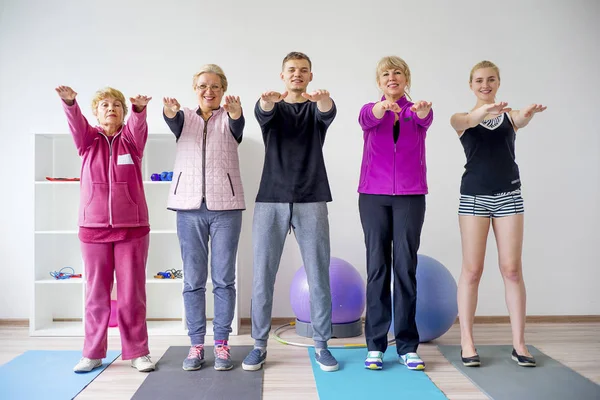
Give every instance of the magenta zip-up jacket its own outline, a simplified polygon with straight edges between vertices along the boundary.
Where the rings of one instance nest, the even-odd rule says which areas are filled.
[[[144,192],[141,168],[141,162],[148,135],[148,128],[146,120],[146,106],[142,112],[136,113],[133,109],[126,123],[112,139],[105,135],[101,127],[92,127],[82,114],[77,102],[70,106],[63,101],[63,106],[78,153],[82,158],[80,189],[79,227],[94,228],[120,228],[149,226],[148,210]]]
[[[371,111],[376,102],[363,105],[358,119],[364,133],[364,145],[363,154],[358,192],[366,194],[389,195],[412,195],[428,193],[425,143],[426,133],[433,120],[433,108],[424,119],[420,119],[410,108],[413,104],[404,96],[396,102],[401,108],[399,115],[399,139],[394,143],[393,127],[395,118],[392,111],[386,111],[381,119],[377,119]]]

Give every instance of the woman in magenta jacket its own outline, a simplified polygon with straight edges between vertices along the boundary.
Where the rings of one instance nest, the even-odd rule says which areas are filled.
[[[387,347],[387,336],[394,309],[394,332],[399,361],[410,369],[423,370],[425,365],[416,352],[419,342],[415,318],[416,310],[416,278],[417,254],[425,212],[425,196],[427,192],[425,145],[426,132],[434,119],[430,101],[410,102],[408,94],[411,83],[410,70],[405,61],[395,55],[380,59],[376,72],[376,80],[384,95],[379,102],[365,104],[360,111],[359,122],[364,132],[364,147],[359,188],[359,210],[365,238],[367,257],[367,302],[365,332],[368,351],[365,368],[378,370],[383,368],[383,355]],[[391,293],[391,275],[394,283],[393,309]]]
[[[110,297],[115,274],[117,283],[118,323],[121,336],[123,360],[131,360],[132,366],[142,372],[148,372],[156,368],[149,357],[148,338],[146,322],[146,297],[145,286],[150,227],[141,171],[141,162],[148,134],[146,119],[146,106],[152,97],[138,95],[130,99],[133,111],[126,124],[127,105],[122,92],[112,88],[100,89],[92,99],[92,111],[98,122],[98,126],[91,126],[82,114],[76,99],[77,93],[67,86],[59,86],[56,91],[60,97],[78,153],[82,158],[79,219],[79,236],[85,270],[86,285],[85,316],[85,334],[83,357],[74,368],[74,372],[88,372],[101,366],[107,351],[107,331],[110,314]]]

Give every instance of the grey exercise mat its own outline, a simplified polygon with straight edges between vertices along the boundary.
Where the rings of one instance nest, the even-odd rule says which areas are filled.
[[[596,400],[600,399],[600,386],[538,350],[533,346],[528,346],[530,353],[535,357],[537,367],[520,367],[511,358],[512,346],[500,345],[476,346],[481,359],[481,367],[466,367],[462,364],[460,356],[460,346],[452,345],[437,345],[441,352],[448,360],[490,398],[495,400],[535,399],[554,400]]]
[[[157,363],[155,371],[149,373],[147,377],[131,399],[138,400],[150,399],[155,400],[165,399],[208,400],[260,400],[262,395],[263,369],[256,371],[244,371],[241,366],[243,359],[252,350],[254,346],[231,346],[231,352],[234,368],[229,371],[215,371],[214,366],[214,360],[213,347],[205,347],[205,362],[200,370],[194,371],[186,371],[182,369],[182,362],[188,356],[189,347],[179,346],[171,346]]]

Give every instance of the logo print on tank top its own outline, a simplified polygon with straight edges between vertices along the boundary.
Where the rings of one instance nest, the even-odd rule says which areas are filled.
[[[504,119],[504,114],[502,114],[492,119],[481,121],[480,125],[490,130],[494,130],[499,127],[502,123]]]

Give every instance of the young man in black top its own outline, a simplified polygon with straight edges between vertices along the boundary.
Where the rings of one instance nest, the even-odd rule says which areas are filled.
[[[300,248],[309,284],[312,329],[317,362],[324,371],[336,371],[339,364],[327,349],[327,342],[331,337],[331,300],[329,276],[330,245],[327,202],[332,201],[322,150],[327,129],[337,115],[335,105],[327,90],[306,91],[313,76],[310,59],[304,53],[292,52],[283,59],[281,78],[287,89],[282,93],[272,91],[264,92],[255,107],[255,115],[261,127],[265,148],[265,157],[262,176],[255,206],[253,225],[254,269],[252,303],[252,336],[255,340],[255,347],[245,359],[242,365],[244,370],[259,370],[265,361],[268,336],[270,331],[274,284],[287,234],[293,230]]]

